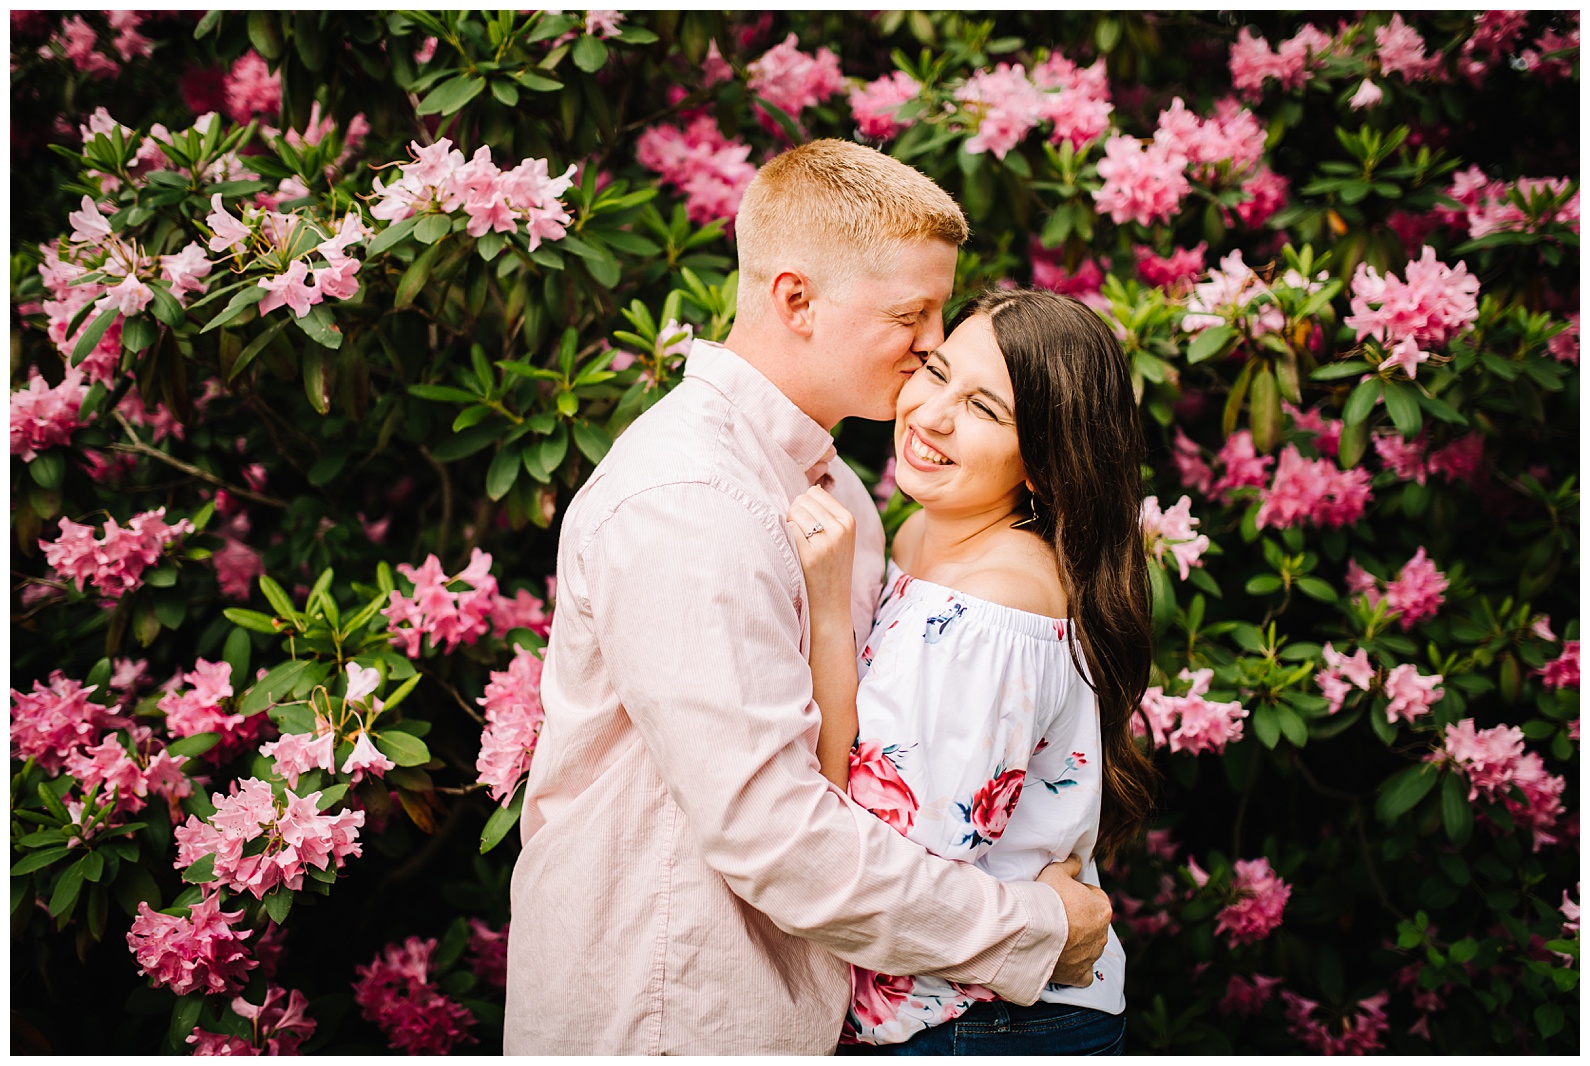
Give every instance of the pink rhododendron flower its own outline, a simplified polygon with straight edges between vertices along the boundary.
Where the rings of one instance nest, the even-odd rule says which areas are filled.
[[[247,980],[247,971],[256,968],[257,962],[249,956],[243,942],[253,931],[232,929],[245,917],[242,910],[222,912],[219,892],[210,892],[191,906],[189,918],[166,915],[153,910],[143,901],[125,939],[139,966],[139,973],[150,977],[156,987],[168,987],[176,996],[198,991],[206,995],[235,991]]]
[[[1213,471],[1203,458],[1201,449],[1177,425],[1173,442],[1173,458],[1183,485],[1207,496],[1211,493],[1214,480]]]
[[[1174,248],[1169,257],[1160,257],[1147,245],[1134,245],[1137,275],[1147,284],[1174,290],[1188,286],[1206,270],[1207,242],[1201,241],[1192,248]]]
[[[1472,432],[1456,438],[1431,452],[1428,458],[1428,468],[1432,474],[1438,474],[1451,482],[1467,482],[1473,485],[1480,484],[1484,457],[1484,438],[1480,433]]]
[[[1580,688],[1580,642],[1576,640],[1569,640],[1564,643],[1563,652],[1558,658],[1548,661],[1539,672],[1546,687],[1556,689],[1567,687]]]
[[[430,979],[431,959],[438,942],[434,939],[423,940],[411,936],[402,945],[388,944],[371,963],[356,967],[357,980],[353,985],[355,1002],[361,1007],[362,1016],[380,1027],[395,1050],[410,1054],[446,1055],[458,1044],[478,1042],[466,1030],[475,1020],[464,1006],[442,994]]]
[[[1476,320],[1479,279],[1469,274],[1463,261],[1453,269],[1436,260],[1434,249],[1426,246],[1417,260],[1411,260],[1405,268],[1405,281],[1391,274],[1382,277],[1375,268],[1360,262],[1352,278],[1351,314],[1342,321],[1354,328],[1359,340],[1372,337],[1388,348],[1407,338],[1430,347],[1440,347]]]
[[[146,57],[152,54],[153,42],[138,32],[138,28],[145,20],[145,13],[137,11],[124,9],[105,12],[107,21],[116,33],[113,46],[124,61],[131,60],[135,56]]]
[[[71,434],[78,426],[77,413],[89,390],[81,368],[68,367],[60,383],[50,387],[35,368],[30,368],[27,388],[10,393],[10,431],[11,453],[30,463],[40,451],[70,442]]]
[[[469,565],[453,578],[447,577],[433,553],[417,569],[403,562],[398,565],[399,572],[414,582],[415,588],[410,597],[395,589],[390,594],[389,605],[380,612],[389,619],[389,631],[408,656],[419,657],[422,637],[429,636],[433,646],[449,652],[460,643],[472,643],[489,631],[489,620],[497,590],[496,579],[490,575],[491,556],[477,548],[472,551]],[[470,587],[455,593],[447,585],[462,581]]]
[[[1264,488],[1269,478],[1269,471],[1275,462],[1275,457],[1258,454],[1250,430],[1238,430],[1229,437],[1216,457],[1216,465],[1222,469],[1221,475],[1210,488],[1210,493],[1226,503],[1233,502],[1236,490],[1253,487]]]
[[[1260,166],[1242,185],[1242,191],[1250,197],[1233,208],[1246,226],[1257,227],[1287,204],[1288,179],[1275,173],[1266,166]]]
[[[318,733],[294,734],[283,734],[277,740],[260,746],[259,754],[273,760],[273,772],[282,777],[291,788],[296,788],[300,776],[312,769],[320,769],[330,773],[336,770],[334,755],[335,733],[325,723],[317,718]]]
[[[210,561],[214,568],[220,591],[223,596],[236,600],[247,600],[255,581],[265,572],[261,553],[234,537],[226,536],[222,547],[211,556]]]
[[[1080,67],[1057,52],[1052,52],[1046,60],[1032,68],[1031,79],[1034,85],[1045,91],[1040,116],[1053,124],[1049,139],[1053,144],[1068,141],[1078,148],[1097,137],[1109,127],[1113,110],[1104,61],[1102,57],[1088,67]]]
[[[260,1054],[259,1050],[246,1041],[238,1037],[210,1032],[196,1025],[184,1041],[193,1047],[192,1056],[251,1056]]]
[[[1413,664],[1401,664],[1388,672],[1383,684],[1384,691],[1389,700],[1387,711],[1387,720],[1394,723],[1399,719],[1412,723],[1420,716],[1428,713],[1432,705],[1443,697],[1444,691],[1441,687],[1442,675],[1421,675]]]
[[[251,50],[238,59],[224,79],[225,106],[228,116],[239,125],[246,125],[256,114],[272,119],[280,112],[281,102],[280,74],[271,72],[266,61],[258,53]]]
[[[1168,221],[1174,216],[1191,188],[1185,174],[1187,158],[1156,141],[1146,149],[1135,138],[1119,135],[1106,140],[1104,157],[1098,164],[1098,172],[1105,184],[1092,194],[1100,211],[1108,213],[1118,225],[1133,220],[1146,227],[1157,220]]]
[[[97,32],[79,15],[74,15],[64,21],[51,43],[39,49],[39,55],[50,59],[57,51],[81,73],[90,77],[113,77],[120,72],[120,64],[96,48]]]
[[[1426,441],[1423,433],[1412,441],[1406,440],[1399,432],[1385,432],[1374,435],[1373,446],[1386,468],[1394,472],[1400,480],[1425,484],[1429,471],[1425,454]]]
[[[223,762],[244,749],[255,745],[267,721],[263,715],[246,716],[228,712],[233,694],[230,677],[232,668],[224,661],[211,662],[197,659],[194,671],[174,677],[167,692],[156,704],[166,715],[166,726],[175,736],[190,736],[206,732],[218,733],[220,739],[213,753],[214,761]],[[187,692],[178,692],[179,683],[192,686]]]
[[[1551,338],[1547,349],[1556,361],[1578,365],[1580,350],[1580,313],[1571,311],[1566,317],[1568,327]]]
[[[1266,136],[1255,115],[1232,99],[1222,101],[1213,116],[1203,119],[1188,109],[1178,96],[1167,110],[1162,111],[1157,121],[1154,142],[1174,154],[1185,157],[1192,175],[1202,181],[1213,182],[1222,175],[1239,176],[1256,172],[1262,159]]]
[[[585,29],[585,34],[607,38],[618,36],[620,24],[625,20],[625,16],[617,10],[590,10],[586,12]]]
[[[99,800],[102,804],[115,795],[117,813],[130,813],[143,809],[149,790],[149,782],[144,769],[128,752],[121,742],[120,733],[108,733],[99,743],[72,752],[66,757],[65,768],[79,783],[84,792],[99,787]],[[191,791],[180,768],[186,756],[172,757],[161,751],[154,766],[163,791],[180,796]]]
[[[313,305],[322,302],[323,295],[319,288],[305,282],[309,267],[301,260],[294,259],[285,272],[270,278],[260,278],[258,286],[267,290],[267,295],[258,304],[261,316],[281,306],[288,306],[299,319],[305,317]]]
[[[897,118],[903,104],[917,97],[921,90],[920,83],[902,71],[895,71],[868,83],[851,89],[849,96],[849,104],[862,136],[870,139],[887,140],[897,136],[905,126]]]
[[[181,300],[184,294],[190,292],[202,293],[206,287],[203,278],[209,275],[212,265],[205,255],[203,246],[193,240],[178,253],[161,256],[162,276],[170,285],[172,294]]]
[[[114,235],[108,220],[102,213],[91,197],[84,195],[81,200],[80,210],[68,213],[68,222],[73,227],[70,236],[70,240],[97,246],[102,244]]]
[[[1353,685],[1367,692],[1373,684],[1374,669],[1368,658],[1366,650],[1361,648],[1352,658],[1336,651],[1328,641],[1321,650],[1326,669],[1315,674],[1315,681],[1320,687],[1321,693],[1329,702],[1328,713],[1335,714],[1340,710]]]
[[[430,61],[435,56],[438,45],[438,39],[434,37],[426,37],[415,51],[413,56],[416,66],[422,66]]]
[[[1215,932],[1225,934],[1231,946],[1257,943],[1281,925],[1284,908],[1291,894],[1291,887],[1274,872],[1266,858],[1235,861],[1233,890],[1238,898],[1219,912]]]
[[[510,599],[499,594],[494,595],[491,619],[493,634],[499,637],[505,637],[509,631],[515,628],[527,628],[543,636],[549,635],[551,623],[551,613],[545,609],[544,602],[524,588],[515,593],[514,599]]]
[[[269,783],[251,778],[233,782],[231,794],[212,794],[215,813],[205,822],[192,815],[173,832],[178,846],[176,866],[184,869],[206,855],[215,855],[214,870],[218,881],[235,892],[247,891],[260,899],[279,884],[294,892],[301,888],[307,868],[341,868],[348,857],[362,854],[357,831],[364,824],[365,812],[319,813],[320,791],[300,797],[287,790],[279,807]],[[250,842],[264,837],[264,850],[245,849]]]
[[[486,724],[476,765],[479,782],[489,785],[490,796],[504,806],[513,795],[520,779],[528,770],[544,716],[539,694],[542,660],[531,651],[521,650],[516,653],[507,670],[491,672],[484,696],[475,701],[485,709]]]
[[[1147,726],[1146,732],[1141,720],[1134,716],[1132,726],[1135,736],[1149,735],[1153,747],[1169,746],[1172,752],[1186,751],[1191,754],[1223,751],[1227,744],[1241,739],[1243,731],[1242,719],[1249,715],[1238,701],[1223,703],[1208,701],[1205,697],[1213,677],[1213,671],[1208,669],[1192,671],[1183,668],[1179,677],[1191,684],[1185,696],[1166,696],[1161,685],[1147,688],[1140,704]]]
[[[1280,331],[1285,323],[1284,315],[1272,300],[1255,302],[1270,295],[1270,288],[1243,260],[1241,250],[1235,250],[1221,260],[1219,269],[1211,270],[1207,280],[1195,285],[1179,327],[1186,332],[1196,333],[1208,328],[1229,324],[1238,319],[1247,319],[1250,330],[1256,334]]]
[[[1356,110],[1378,105],[1383,98],[1383,92],[1370,78],[1365,78],[1349,101],[1349,106]]]
[[[507,981],[508,922],[499,930],[494,930],[483,920],[471,917],[469,921],[470,928],[468,966],[483,983],[499,988],[505,988]]]
[[[642,132],[637,142],[636,157],[642,166],[658,174],[663,182],[685,194],[688,216],[699,226],[719,218],[734,219],[745,189],[756,174],[756,166],[748,161],[752,146],[737,139],[732,141],[722,135],[710,114],[696,117],[684,130],[665,124],[651,127]]]
[[[1255,973],[1250,976],[1236,974],[1230,978],[1225,995],[1218,1005],[1220,1012],[1226,1015],[1236,1014],[1241,1017],[1248,1017],[1258,1014],[1265,1004],[1271,1000],[1283,980],[1278,977],[1272,977]]]
[[[1234,87],[1251,99],[1260,95],[1267,80],[1275,79],[1286,89],[1300,88],[1312,75],[1313,69],[1322,62],[1332,43],[1332,38],[1311,24],[1306,24],[1299,32],[1281,44],[1278,50],[1272,52],[1265,38],[1256,35],[1246,27],[1242,27],[1232,47],[1228,63]]]
[[[976,118],[976,133],[964,143],[967,154],[992,153],[1002,160],[1042,118],[1046,95],[1029,80],[1022,65],[999,63],[994,70],[977,70],[955,93],[955,98],[964,105],[962,110]]]
[[[1283,989],[1280,994],[1286,1005],[1286,1015],[1289,1032],[1303,1045],[1316,1053],[1326,1055],[1364,1055],[1382,1049],[1384,1035],[1389,1025],[1384,1010],[1390,993],[1384,992],[1362,1000],[1349,1015],[1333,1023],[1313,1017],[1320,1004]]]
[[[1580,43],[1580,32],[1577,13],[1571,15],[1575,22],[1566,35],[1560,34],[1552,26],[1545,29],[1535,41],[1532,47],[1521,51],[1519,55],[1520,62],[1525,70],[1539,75],[1546,79],[1567,78],[1573,75]]]
[[[36,759],[40,767],[52,773],[61,770],[70,754],[95,740],[108,722],[110,712],[100,704],[90,702],[88,696],[98,688],[66,677],[61,670],[51,672],[47,685],[35,679],[31,693],[11,689],[10,730],[12,757],[19,760]]]
[[[1476,800],[1482,794],[1493,800],[1503,796],[1512,782],[1516,766],[1524,754],[1524,736],[1517,727],[1501,725],[1483,730],[1476,730],[1473,718],[1445,726],[1444,755],[1466,773],[1470,782],[1469,800]],[[1429,758],[1436,761],[1441,755],[1437,753]]]
[[[1209,548],[1209,537],[1196,533],[1194,528],[1201,522],[1190,515],[1191,499],[1184,494],[1169,511],[1162,511],[1157,496],[1146,496],[1141,505],[1140,525],[1145,543],[1157,562],[1162,562],[1167,549],[1174,558],[1182,580],[1188,580],[1191,566],[1202,566],[1202,553]]]
[[[108,519],[101,539],[95,539],[93,527],[79,524],[65,518],[60,519],[60,534],[55,541],[38,541],[47,562],[61,577],[75,582],[80,591],[87,580],[112,601],[140,585],[143,572],[158,560],[166,547],[182,535],[193,532],[193,525],[185,519],[168,526],[164,520],[165,507],[135,515],[125,527],[119,526],[114,518]]]
[[[1391,609],[1401,613],[1401,626],[1404,631],[1410,630],[1417,622],[1434,616],[1444,600],[1443,593],[1448,584],[1445,577],[1426,556],[1424,547],[1420,547],[1412,558],[1404,566],[1395,580],[1387,583],[1385,593]]]
[[[1405,82],[1411,82],[1433,76],[1439,71],[1440,57],[1425,57],[1425,41],[1418,32],[1404,23],[1399,13],[1393,13],[1390,24],[1376,28],[1375,37],[1381,69],[1385,75],[1400,74]]]
[[[797,35],[790,33],[785,40],[748,65],[750,91],[778,107],[797,120],[804,109],[815,105],[844,90],[845,82],[837,56],[826,47],[820,47],[813,56],[799,51]],[[779,128],[768,120],[763,121],[774,132]]]
[[[273,1056],[297,1055],[301,1044],[314,1034],[318,1024],[307,1015],[308,1001],[302,992],[268,985],[263,1002],[257,1006],[240,995],[231,1000],[232,1011],[253,1024],[253,1054],[263,1053]]]
[[[367,732],[360,730],[351,753],[341,768],[342,773],[351,774],[353,783],[359,782],[367,770],[377,777],[382,777],[386,772],[395,768],[396,764],[381,753],[374,745]]]
[[[227,212],[222,203],[222,194],[216,192],[211,199],[211,213],[206,216],[205,222],[215,234],[209,239],[208,246],[211,252],[224,251],[246,242],[251,235],[252,231]]]
[[[1262,495],[1256,522],[1259,527],[1289,528],[1306,522],[1322,528],[1338,528],[1352,524],[1360,518],[1371,497],[1369,472],[1361,467],[1343,470],[1330,461],[1305,459],[1294,445],[1288,444],[1283,448],[1272,484]]]

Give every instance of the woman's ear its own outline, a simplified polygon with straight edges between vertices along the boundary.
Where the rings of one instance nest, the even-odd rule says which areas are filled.
[[[773,310],[779,322],[792,332],[806,338],[811,336],[815,327],[812,303],[812,285],[809,277],[798,271],[786,270],[777,274],[772,281],[770,296]]]

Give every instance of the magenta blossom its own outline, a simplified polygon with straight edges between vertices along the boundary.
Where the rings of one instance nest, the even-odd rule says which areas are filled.
[[[1219,912],[1215,932],[1226,934],[1231,946],[1254,943],[1266,937],[1281,924],[1284,908],[1291,894],[1291,886],[1277,876],[1265,858],[1253,860],[1239,860],[1234,864],[1235,878],[1233,887],[1237,899]]]
[[[95,538],[93,527],[79,524],[65,518],[60,519],[60,534],[55,541],[38,541],[47,562],[62,578],[73,581],[81,591],[87,581],[113,601],[141,584],[143,571],[158,561],[166,547],[183,535],[194,531],[187,518],[169,526],[164,520],[165,507],[156,510],[135,515],[124,528],[119,526],[114,518],[108,519],[101,538]]]
[[[358,980],[353,984],[354,998],[364,1018],[375,1023],[387,1037],[394,1049],[409,1054],[446,1055],[459,1043],[475,1043],[477,1039],[466,1031],[476,1020],[465,1007],[440,992],[432,979],[432,957],[438,944],[435,939],[422,940],[411,936],[401,945],[389,943],[371,963],[355,967]]]
[[[126,941],[139,966],[139,972],[150,977],[156,987],[167,987],[177,996],[196,991],[211,995],[239,989],[247,978],[245,974],[259,964],[249,956],[243,941],[253,934],[250,930],[232,930],[245,917],[242,910],[223,912],[220,908],[220,892],[211,892],[192,905],[187,919],[152,911],[147,902],[141,902]]]
[[[1320,1005],[1286,989],[1280,993],[1285,1005],[1289,1032],[1306,1047],[1317,1054],[1330,1055],[1352,1054],[1363,1055],[1382,1049],[1384,1035],[1389,1026],[1384,1010],[1390,994],[1383,992],[1359,1002],[1351,1013],[1335,1022],[1313,1017]]]

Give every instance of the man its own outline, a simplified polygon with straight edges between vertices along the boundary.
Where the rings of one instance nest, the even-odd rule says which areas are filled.
[[[767,164],[747,191],[736,222],[740,277],[737,321],[723,346],[697,342],[680,385],[626,431],[566,511],[558,555],[559,602],[541,685],[546,718],[526,793],[522,853],[514,869],[505,1049],[510,1053],[831,1053],[850,997],[847,961],[882,973],[931,974],[984,985],[1015,1002],[1031,1003],[1050,979],[1086,984],[1110,915],[1102,894],[1050,866],[1039,883],[1001,884],[971,866],[934,857],[852,802],[822,777],[814,751],[821,716],[811,697],[803,580],[784,520],[792,497],[821,482],[857,516],[853,618],[859,643],[868,634],[884,566],[883,529],[859,479],[836,458],[829,430],[843,417],[890,418],[904,380],[943,339],[941,320],[967,224],[953,200],[922,174],[869,148],[830,139],[795,148]]]

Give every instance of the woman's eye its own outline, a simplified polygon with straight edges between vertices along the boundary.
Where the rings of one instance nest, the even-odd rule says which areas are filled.
[[[975,410],[986,417],[997,421],[997,417],[990,407],[980,402],[974,401],[972,405]]]
[[[942,372],[938,367],[931,364],[926,364],[925,368],[930,375],[936,380],[941,382],[947,380]]]

